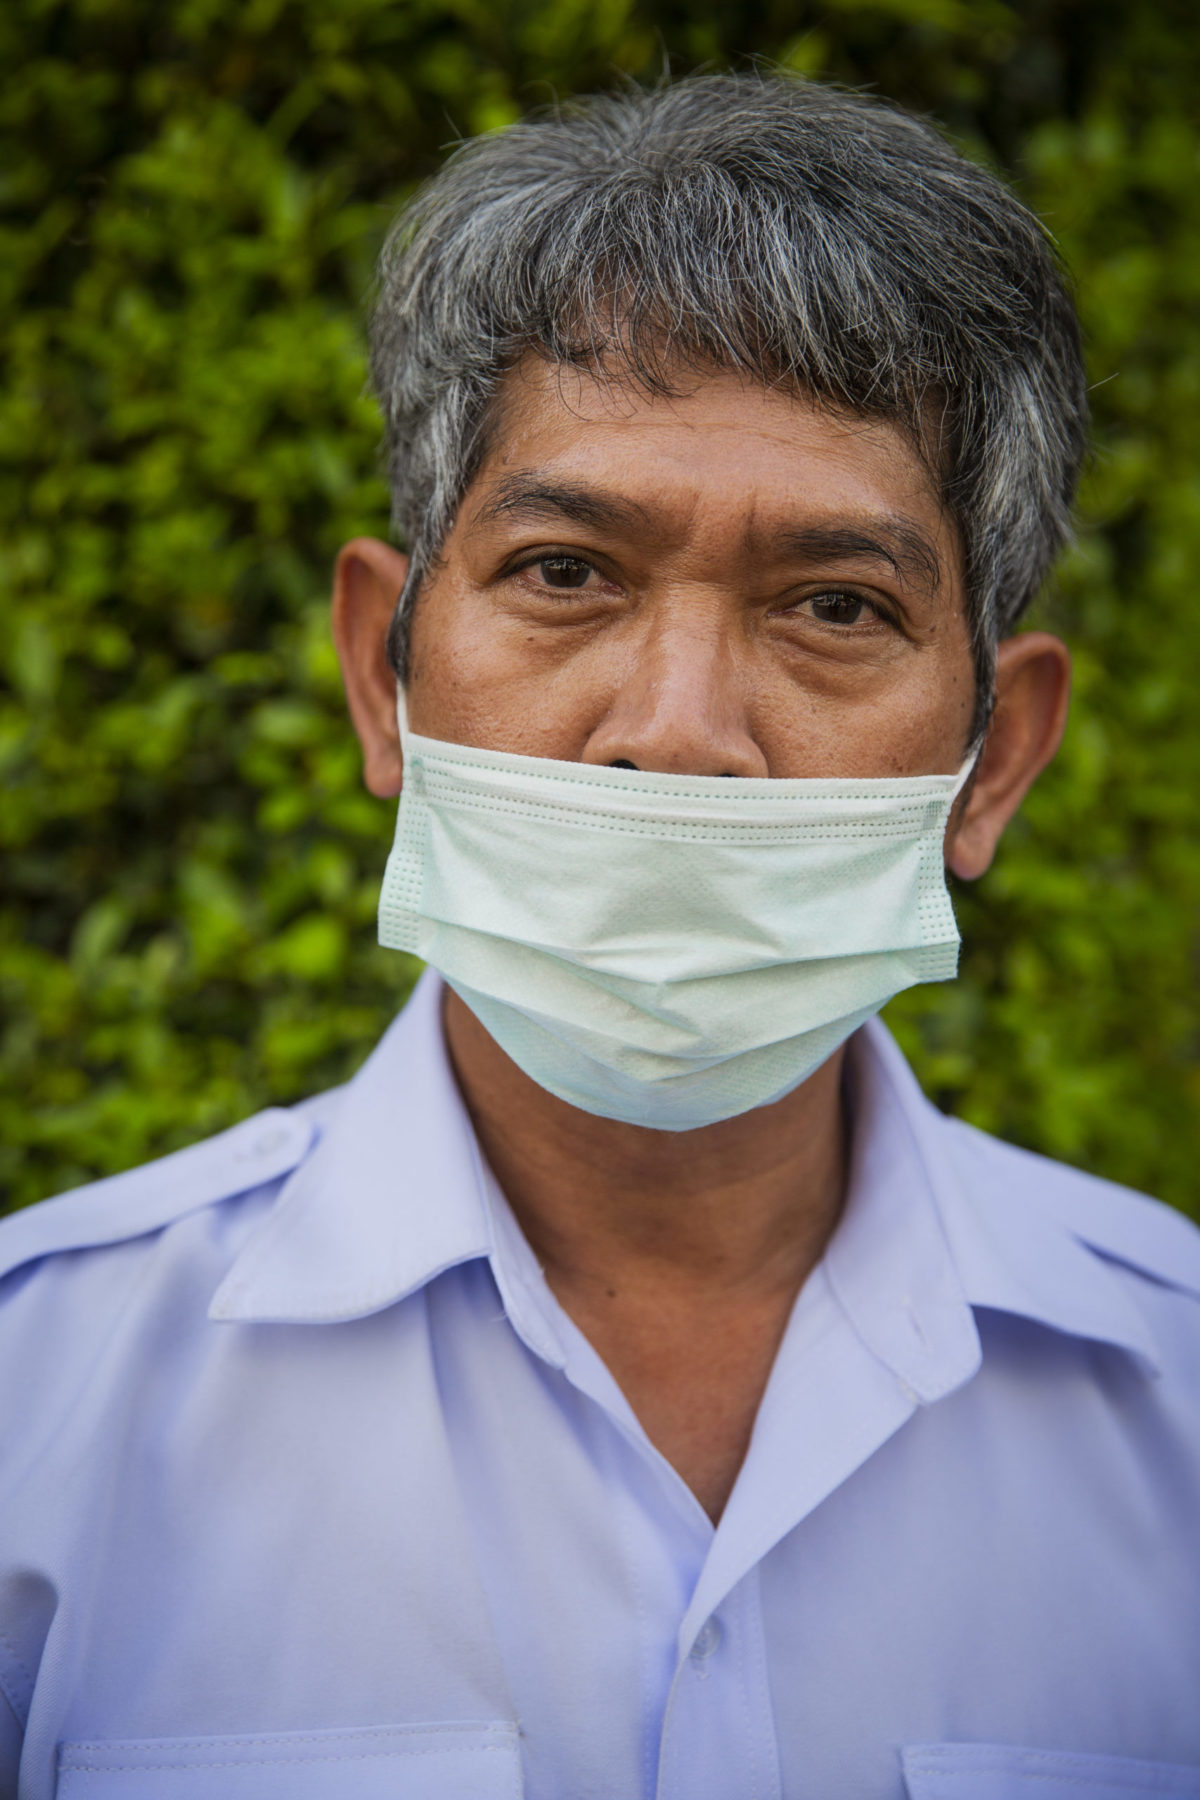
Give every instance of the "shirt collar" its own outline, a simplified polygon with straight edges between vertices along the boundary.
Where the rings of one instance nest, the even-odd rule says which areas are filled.
[[[275,1207],[248,1241],[215,1296],[209,1313],[213,1319],[282,1322],[334,1322],[365,1316],[406,1297],[445,1269],[489,1252],[492,1240],[479,1189],[474,1135],[451,1071],[440,1025],[440,982],[427,972],[406,1007],[345,1089],[316,1147],[285,1183]]]
[[[442,982],[427,970],[399,1017],[337,1100],[315,1150],[285,1183],[275,1207],[246,1244],[214,1298],[208,1315],[214,1320],[271,1323],[336,1323],[367,1316],[406,1298],[450,1267],[488,1256],[507,1315],[528,1346],[546,1362],[562,1367],[565,1355],[539,1291],[540,1271],[483,1159],[450,1065],[441,1026]]]
[[[906,1067],[885,1030],[874,1022],[850,1041],[846,1074],[850,1089],[853,1129],[845,1206],[822,1264],[832,1292],[864,1345],[892,1373],[910,1399],[928,1404],[960,1385],[979,1367],[980,1346],[968,1297],[948,1243],[937,1201],[940,1157],[929,1155],[914,1129],[914,1109],[924,1099]]]
[[[213,1299],[209,1317],[224,1321],[331,1323],[367,1316],[405,1298],[454,1265],[487,1256],[513,1327],[541,1358],[561,1368],[565,1355],[534,1261],[506,1205],[498,1204],[448,1059],[440,1022],[441,982],[428,970],[407,1006],[346,1088],[315,1148],[284,1184],[275,1207],[249,1239]],[[966,1379],[980,1360],[971,1307],[988,1307],[1034,1319],[1049,1328],[1118,1345],[1153,1369],[1158,1359],[1147,1327],[1106,1264],[1025,1193],[983,1193],[952,1152],[953,1125],[928,1103],[885,1026],[873,1020],[852,1040],[855,1130],[847,1208],[826,1254],[825,1269],[834,1293],[862,1341],[920,1401],[933,1401]]]
[[[1032,1158],[1018,1176],[1006,1147],[972,1133],[983,1154],[963,1155],[968,1128],[944,1116],[927,1100],[896,1043],[882,1023],[874,1019],[855,1036],[853,1061],[858,1097],[854,1169],[864,1196],[858,1221],[851,1204],[829,1250],[861,1332],[923,1399],[938,1398],[938,1380],[921,1379],[926,1358],[911,1348],[916,1332],[903,1321],[903,1281],[891,1280],[892,1310],[866,1306],[865,1270],[882,1268],[881,1253],[899,1269],[907,1264],[924,1295],[922,1329],[953,1312],[956,1292],[975,1310],[987,1309],[1023,1317],[1054,1331],[1112,1345],[1130,1353],[1148,1373],[1159,1373],[1159,1354],[1147,1322],[1109,1262],[1057,1216],[1048,1188],[1066,1172]],[[913,1239],[924,1217],[924,1256]],[[933,1241],[931,1226],[935,1218],[941,1247]],[[854,1244],[856,1230],[870,1243]]]

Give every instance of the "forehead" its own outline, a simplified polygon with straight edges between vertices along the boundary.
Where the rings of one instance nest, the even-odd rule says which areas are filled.
[[[620,490],[645,514],[686,514],[696,523],[707,517],[717,529],[769,532],[777,522],[794,521],[798,512],[815,519],[908,518],[949,545],[956,537],[929,467],[907,433],[891,422],[834,410],[798,392],[769,387],[732,371],[682,371],[675,392],[651,395],[627,383],[529,355],[505,377],[494,407],[484,455],[466,511],[491,510],[504,488],[534,474]]]

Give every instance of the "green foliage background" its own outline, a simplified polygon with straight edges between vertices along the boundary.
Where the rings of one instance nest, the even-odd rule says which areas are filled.
[[[1083,533],[1040,617],[1066,632],[1079,659],[1075,713],[1063,756],[1032,798],[991,875],[959,904],[967,949],[960,983],[905,995],[889,1015],[938,1101],[1001,1134],[1195,1208],[1199,855],[1196,830],[1200,533],[1200,36],[1190,0],[327,0],[8,0],[0,18],[0,837],[5,886],[0,926],[0,1183],[11,1206],[129,1164],[348,1075],[406,993],[414,969],[374,945],[373,912],[392,814],[364,793],[327,634],[325,593],[335,547],[354,532],[387,532],[373,406],[364,396],[362,310],[375,250],[397,201],[454,137],[502,126],[532,104],[617,79],[767,57],[881,91],[940,118],[967,151],[1008,172],[1051,224],[1078,279],[1095,390],[1099,451],[1086,489]]]

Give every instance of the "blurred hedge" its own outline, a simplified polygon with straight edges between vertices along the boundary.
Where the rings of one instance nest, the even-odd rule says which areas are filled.
[[[1193,792],[1200,770],[1195,684],[1200,637],[1200,140],[1193,119],[1200,55],[1190,1],[749,0],[244,0],[10,0],[0,14],[0,511],[0,848],[5,864],[0,939],[0,1180],[12,1205],[144,1158],[349,1074],[407,991],[413,968],[373,945],[373,911],[392,815],[362,791],[325,622],[328,565],[345,536],[386,530],[373,407],[363,396],[362,303],[378,242],[396,202],[455,136],[497,127],[547,98],[614,80],[768,55],[807,71],[869,85],[939,117],[971,152],[1010,172],[1050,222],[1079,278],[1100,434],[1082,538],[1042,614],[1071,637],[1080,670],[1071,736],[985,882],[959,908],[968,947],[960,983],[905,996],[889,1013],[938,1101],[1003,1134],[1193,1207],[1200,1072],[1194,999],[1200,866]]]

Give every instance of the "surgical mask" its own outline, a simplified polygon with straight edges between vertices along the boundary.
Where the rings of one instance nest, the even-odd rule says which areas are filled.
[[[404,775],[395,839],[384,878],[379,915],[380,943],[415,954],[436,968],[512,1060],[541,1087],[589,1113],[662,1130],[691,1130],[773,1102],[795,1088],[891,997],[914,983],[948,979],[956,973],[959,938],[943,872],[943,838],[951,806],[970,772],[896,779],[725,779],[592,766],[454,745],[408,732],[401,702]]]

